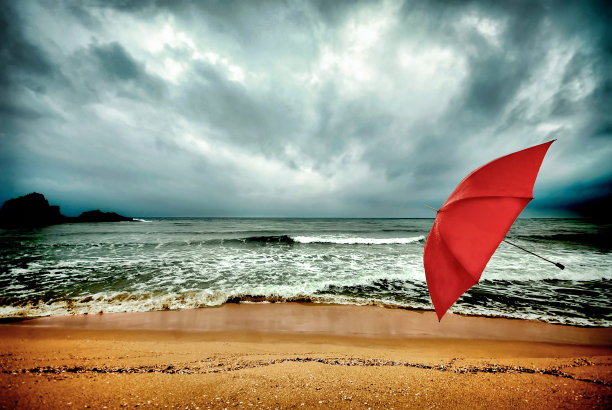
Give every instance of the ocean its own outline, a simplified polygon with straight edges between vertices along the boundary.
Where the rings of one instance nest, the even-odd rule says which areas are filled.
[[[218,307],[226,303],[277,303],[294,301],[362,305],[376,305],[412,309],[433,310],[426,283],[422,259],[424,243],[434,219],[294,219],[272,218],[145,218],[138,222],[66,224],[26,230],[0,230],[0,318]],[[575,219],[518,219],[506,237],[512,242],[566,266],[565,271],[502,242],[483,273],[480,282],[463,295],[449,311],[458,314],[528,319],[582,326],[612,326],[612,226]]]

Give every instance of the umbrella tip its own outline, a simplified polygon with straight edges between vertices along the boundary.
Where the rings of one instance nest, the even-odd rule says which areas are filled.
[[[433,210],[437,212],[438,212],[438,209],[437,209],[426,204],[424,204],[424,206]]]

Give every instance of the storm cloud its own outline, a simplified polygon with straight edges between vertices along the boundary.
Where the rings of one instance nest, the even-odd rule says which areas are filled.
[[[389,217],[432,216],[423,204],[440,206],[459,181],[473,169],[497,157],[556,138],[544,162],[526,216],[565,216],[593,212],[589,202],[609,203],[612,183],[612,10],[604,1],[383,1],[379,2],[305,1],[48,1],[3,2],[0,16],[0,201],[37,190],[69,214],[99,207],[137,216],[294,216]]]

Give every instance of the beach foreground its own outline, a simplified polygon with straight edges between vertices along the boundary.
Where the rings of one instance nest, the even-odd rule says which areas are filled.
[[[553,407],[610,407],[612,403],[612,329],[571,327],[527,321],[448,315],[439,324],[434,313],[358,306],[312,306],[304,303],[225,305],[219,308],[163,312],[127,313],[43,318],[0,325],[0,407],[5,408],[65,408],[141,406],[196,408],[253,407],[275,408],[298,407],[346,408],[499,407],[522,406]]]

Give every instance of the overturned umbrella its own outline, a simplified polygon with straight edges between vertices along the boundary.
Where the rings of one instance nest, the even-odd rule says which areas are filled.
[[[437,212],[436,218],[426,241],[424,253],[424,265],[429,292],[439,320],[463,293],[478,282],[487,263],[520,213],[533,198],[533,187],[542,162],[549,147],[554,141],[545,143],[510,154],[492,161],[475,170],[462,180],[442,206]],[[554,264],[561,269],[565,269],[563,265],[553,262],[506,240],[510,244]]]

